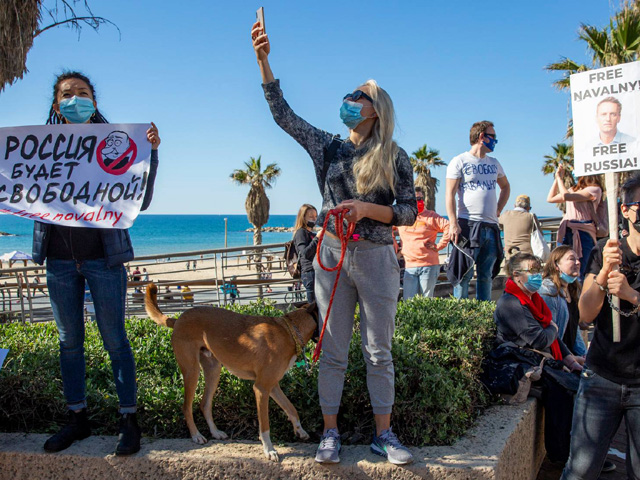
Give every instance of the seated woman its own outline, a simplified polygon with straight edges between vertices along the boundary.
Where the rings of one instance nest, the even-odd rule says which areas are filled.
[[[542,391],[542,403],[545,409],[545,445],[550,461],[565,462],[569,453],[570,435],[574,395],[578,387],[579,377],[568,372],[581,372],[582,366],[558,336],[558,326],[553,320],[552,312],[537,292],[542,284],[542,266],[539,257],[526,253],[517,253],[507,262],[507,272],[509,276],[504,293],[498,301],[494,314],[494,319],[497,325],[497,342],[500,346],[490,353],[489,358],[498,359],[502,354],[502,362],[506,358],[505,351],[517,360],[508,360],[509,363],[524,363],[526,369],[539,363],[546,357],[542,371],[541,385]],[[499,376],[506,371],[494,367],[492,375]],[[522,357],[528,357],[527,361],[521,362]]]
[[[577,361],[583,366],[587,349],[584,341],[579,332],[579,317],[578,302],[581,290],[581,283],[578,278],[580,274],[580,263],[576,253],[570,246],[562,245],[552,251],[549,259],[545,265],[543,273],[543,282],[539,292],[542,298],[551,311],[553,320],[558,325],[558,336],[575,356]]]
[[[504,293],[497,303],[494,317],[497,327],[497,344],[510,342],[520,347],[536,350],[546,356],[552,356],[555,360],[562,361],[571,370],[581,371],[582,367],[576,360],[570,351],[558,336],[558,326],[553,320],[551,311],[537,292],[542,284],[542,265],[540,259],[533,255],[525,253],[519,253],[510,258],[507,264],[507,272],[509,276]]]

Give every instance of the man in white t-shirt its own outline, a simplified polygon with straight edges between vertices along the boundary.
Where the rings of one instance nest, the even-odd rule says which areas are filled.
[[[495,267],[499,268],[498,258],[502,259],[502,248],[498,219],[509,198],[510,186],[506,176],[498,160],[486,154],[492,152],[498,142],[493,123],[488,121],[474,123],[470,132],[471,149],[453,158],[447,168],[446,179],[446,206],[450,224],[451,241],[460,246],[473,257],[477,273],[476,296],[477,300],[491,300],[491,285]],[[469,269],[463,272],[457,277],[458,283],[454,283],[454,297],[459,298],[468,298],[468,287],[474,271],[473,264]],[[500,188],[500,194],[498,199],[495,192]],[[458,198],[456,209],[456,193]],[[452,259],[458,258],[452,254]]]

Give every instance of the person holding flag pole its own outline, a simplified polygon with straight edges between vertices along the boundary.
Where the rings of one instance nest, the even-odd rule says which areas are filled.
[[[622,214],[630,223],[629,236],[619,241],[617,235],[617,217],[615,197],[615,174],[611,174],[607,187],[609,198],[611,238],[601,241],[592,252],[579,305],[581,323],[595,322],[594,336],[589,349],[576,398],[572,423],[570,455],[562,476],[562,480],[578,480],[597,479],[606,458],[611,441],[624,418],[627,434],[626,469],[630,479],[637,479],[640,471],[640,348],[640,226],[640,174],[633,177],[622,186]]]

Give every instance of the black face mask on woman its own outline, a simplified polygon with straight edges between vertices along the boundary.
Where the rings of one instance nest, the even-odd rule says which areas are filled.
[[[306,224],[308,228],[314,228],[316,224],[316,222],[312,221],[307,221]]]

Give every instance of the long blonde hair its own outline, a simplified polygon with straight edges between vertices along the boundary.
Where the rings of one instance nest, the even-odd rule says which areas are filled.
[[[364,83],[362,87],[368,87],[370,97],[373,99],[373,106],[377,114],[377,118],[369,137],[362,145],[367,148],[366,153],[355,163],[353,170],[356,181],[356,186],[358,194],[365,194],[380,189],[390,188],[395,196],[395,182],[397,173],[396,158],[399,147],[393,139],[393,134],[395,126],[395,117],[393,103],[387,92],[379,86],[376,81],[371,79]]]
[[[317,209],[313,205],[307,204],[303,204],[299,209],[294,227],[294,236],[297,231],[301,228],[306,228],[306,224],[305,217],[309,210],[314,210],[317,214]]]

